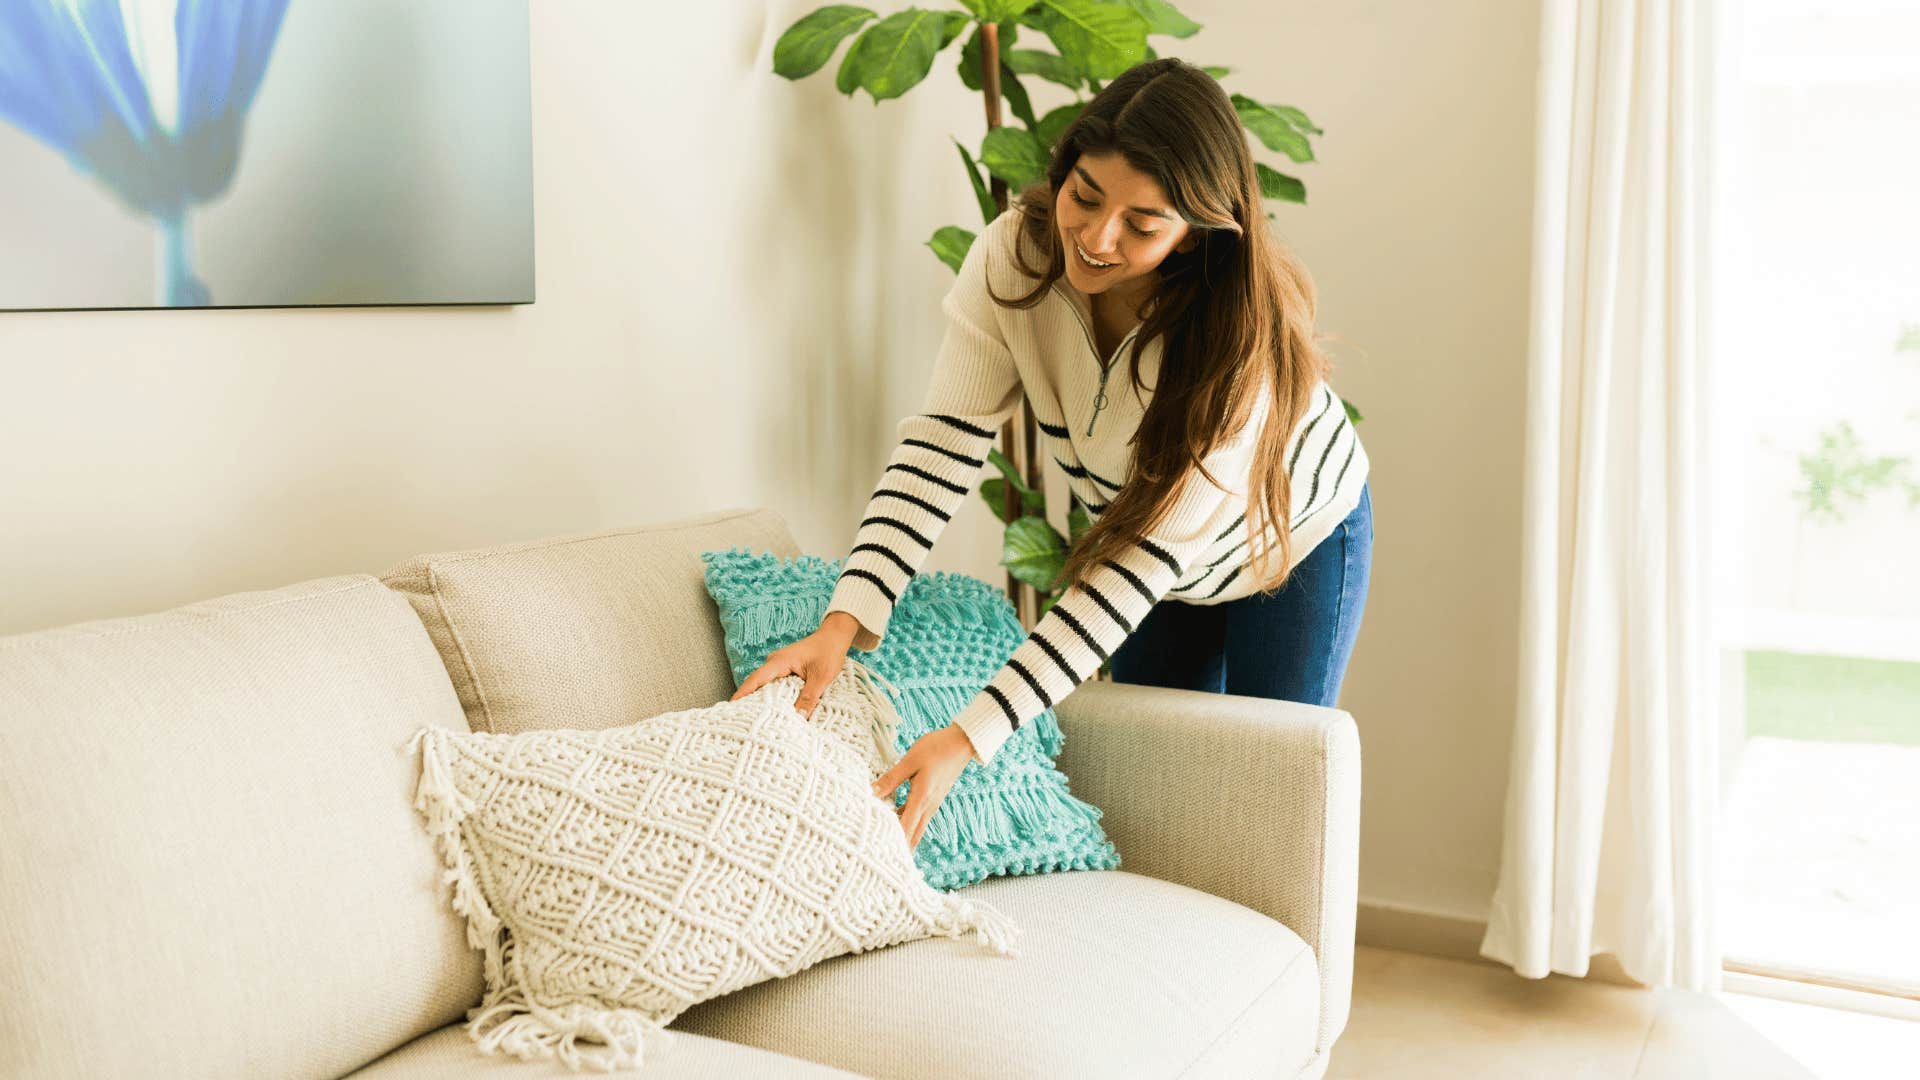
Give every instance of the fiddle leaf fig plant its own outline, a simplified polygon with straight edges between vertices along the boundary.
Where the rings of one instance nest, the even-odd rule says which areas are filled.
[[[816,9],[793,23],[778,39],[773,52],[774,72],[795,81],[822,70],[850,38],[835,73],[835,88],[850,97],[864,89],[874,104],[901,96],[926,79],[938,54],[960,41],[955,71],[964,88],[987,96],[988,127],[976,150],[953,140],[984,225],[1006,209],[1008,193],[1043,179],[1053,148],[1103,83],[1158,55],[1147,38],[1157,35],[1186,40],[1203,29],[1167,0],[958,0],[961,10],[904,9],[884,16],[865,7],[838,3]],[[1037,460],[1018,465],[995,448],[989,456],[1000,475],[983,481],[979,492],[1006,527],[1002,562],[1012,579],[1036,589],[1042,615],[1066,588],[1051,589],[1070,549],[1088,526],[1088,516],[1076,499],[1068,516],[1069,536],[1063,537],[1047,519]],[[1243,127],[1263,146],[1296,164],[1315,161],[1311,138],[1325,134],[1302,110],[1233,93],[1228,96]],[[959,225],[942,225],[924,243],[951,270],[957,272],[978,233]],[[1264,162],[1255,162],[1262,197],[1302,205],[1307,201],[1304,181]],[[1023,78],[1035,79],[1067,92],[1069,101],[1038,111]],[[1203,70],[1220,81],[1232,68],[1206,65]],[[1002,101],[1018,125],[1000,123]],[[996,71],[990,79],[985,52],[991,46]],[[1347,404],[1350,420],[1360,422],[1359,410]]]

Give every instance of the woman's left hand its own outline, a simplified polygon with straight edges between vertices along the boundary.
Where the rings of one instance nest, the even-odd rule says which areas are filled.
[[[911,783],[910,792],[903,807],[898,811],[910,848],[916,848],[926,826],[973,755],[972,743],[963,728],[951,724],[929,732],[914,742],[895,765],[875,779],[873,789],[877,796],[889,799],[902,783]]]

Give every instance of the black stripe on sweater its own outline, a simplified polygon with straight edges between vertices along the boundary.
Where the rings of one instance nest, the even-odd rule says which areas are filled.
[[[1140,547],[1157,558],[1168,566],[1177,577],[1182,572],[1182,568],[1169,552],[1149,540],[1141,539],[1136,542]]]
[[[1335,486],[1329,490],[1329,499],[1319,506],[1310,510],[1294,523],[1293,527],[1297,528],[1323,509],[1332,504],[1332,495],[1339,490],[1339,480],[1336,480]],[[1343,478],[1355,455],[1358,443],[1356,438],[1350,445],[1347,457],[1338,475]]]
[[[1126,633],[1131,634],[1134,627],[1108,599],[1096,588],[1089,582],[1082,582],[1082,588],[1089,596],[1093,598]]]
[[[1112,568],[1128,580],[1150,605],[1157,599],[1152,592],[1142,580],[1130,570],[1112,559],[1103,559],[1102,564]]]
[[[941,414],[921,414],[943,422],[959,430],[983,438],[992,437],[994,433],[990,429],[983,428],[951,415]]]
[[[1316,413],[1296,445],[1287,467],[1288,475],[1292,476],[1297,465],[1298,458],[1309,440],[1314,429],[1331,408],[1331,392],[1329,388],[1326,395],[1328,399],[1327,407]]]
[[[1108,661],[1109,655],[1090,631],[1067,609],[1058,602],[1049,609],[1052,613],[1058,613],[1061,619],[1080,636],[1083,641],[1104,663]]]
[[[1020,725],[1020,717],[1004,694],[994,684],[988,683],[982,689],[994,698],[1008,719],[1011,727],[1016,731]]]
[[[907,438],[902,441],[902,445],[908,445],[932,450],[961,463],[977,468],[984,466],[986,458],[972,458],[937,444],[924,440],[913,438]]]
[[[964,496],[968,490],[965,486],[948,481],[914,465],[903,463],[897,463],[887,466],[887,470],[899,470],[923,478],[944,489]]]
[[[853,577],[869,581],[884,594],[891,605],[897,601],[897,597],[891,588],[877,576],[867,571],[857,568],[847,568],[841,573],[840,578]]]
[[[856,545],[850,554],[866,550],[875,551],[889,558],[897,565],[911,578],[915,572],[914,567],[904,560],[892,549],[883,544],[869,542]]]
[[[890,497],[919,506],[944,522],[950,520],[951,514],[932,503],[911,494],[891,488],[883,488],[876,491],[872,497],[876,500],[883,497]]]
[[[1207,598],[1211,598],[1218,595],[1244,568],[1244,564],[1234,567],[1233,571],[1224,577],[1212,592],[1208,594]]]
[[[1032,640],[1053,660],[1054,664],[1076,684],[1083,678],[1075,671],[1063,655],[1045,636],[1040,634],[1037,629],[1031,636]]]
[[[1009,657],[1007,665],[1017,672],[1028,684],[1032,688],[1043,704],[1043,708],[1049,708],[1053,707],[1053,701],[1039,682],[1023,664],[1016,658]]]
[[[923,547],[931,550],[933,544],[929,539],[899,519],[876,514],[863,519],[860,524],[861,529],[870,524],[882,524],[891,526],[909,535]]]

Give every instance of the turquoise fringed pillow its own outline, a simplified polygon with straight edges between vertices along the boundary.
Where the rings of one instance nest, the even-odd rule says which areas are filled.
[[[938,890],[955,890],[993,876],[1118,867],[1120,856],[1099,825],[1100,809],[1074,797],[1055,763],[1064,736],[1050,708],[1024,724],[1003,743],[988,767],[970,759],[925,829],[913,855],[927,882]],[[971,575],[937,570],[912,577],[890,616],[887,632],[876,649],[853,654],[899,689],[897,750],[903,752],[925,733],[945,726],[996,674],[1028,635],[1004,593]],[[807,554],[790,559],[736,547],[702,552],[706,588],[718,607],[728,658],[736,685],[764,663],[768,654],[818,629],[844,563]],[[909,789],[904,785],[894,798],[903,806]]]

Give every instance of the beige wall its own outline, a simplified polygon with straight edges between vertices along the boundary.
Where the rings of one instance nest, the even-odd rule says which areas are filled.
[[[809,551],[842,556],[901,416],[915,408],[942,328],[936,306],[951,274],[919,245],[937,226],[975,218],[948,136],[978,139],[980,106],[955,83],[944,55],[930,84],[882,106],[836,94],[829,71],[794,85],[769,73],[773,40],[814,3],[678,5],[650,16],[623,0],[535,0],[533,72],[538,303],[516,308],[0,314],[0,634],[157,608],[349,570],[377,572],[412,553],[662,520],[738,504],[779,508]],[[1369,901],[1482,918],[1494,879],[1511,715],[1536,13],[1527,0],[1186,3],[1181,6],[1207,29],[1167,53],[1235,67],[1229,87],[1304,108],[1323,129],[1306,208],[1282,207],[1280,225],[1318,278],[1322,329],[1338,334],[1336,385],[1365,411],[1378,532],[1372,593],[1342,702],[1360,722],[1366,763],[1361,892]],[[992,519],[971,499],[927,564],[1001,581]]]

